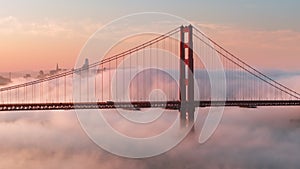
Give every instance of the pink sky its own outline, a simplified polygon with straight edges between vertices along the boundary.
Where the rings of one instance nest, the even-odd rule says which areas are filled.
[[[260,69],[274,69],[295,70],[299,70],[300,48],[297,46],[300,42],[300,33],[295,31],[289,30],[280,30],[272,31],[252,29],[231,26],[225,25],[203,24],[199,24],[204,32],[210,36],[215,41],[241,59],[245,61],[249,64]]]
[[[77,22],[66,21],[62,22],[46,20],[37,23],[31,22],[24,22],[15,17],[11,17],[0,18],[0,55],[1,59],[0,68],[0,72],[14,71],[31,70],[50,69],[55,68],[56,63],[66,68],[72,68],[82,47],[88,39],[102,24],[96,23],[90,20],[79,21]],[[260,69],[272,69],[299,70],[299,63],[298,63],[300,51],[298,44],[300,44],[300,33],[289,29],[273,31],[252,29],[241,27],[226,25],[196,23],[201,29],[205,33],[224,47],[251,65]]]

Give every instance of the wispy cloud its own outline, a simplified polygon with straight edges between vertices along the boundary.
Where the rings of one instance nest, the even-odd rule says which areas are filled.
[[[48,18],[44,18],[43,20],[37,21],[23,21],[16,17],[12,16],[0,18],[0,33],[7,35],[22,34],[34,36],[51,36],[63,38],[66,37],[71,38],[78,37],[88,37],[99,28],[103,24],[95,22],[89,19],[76,21],[53,20]]]

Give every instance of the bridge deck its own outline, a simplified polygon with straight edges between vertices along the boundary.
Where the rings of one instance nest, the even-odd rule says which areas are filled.
[[[146,101],[142,102],[85,102],[71,103],[73,102],[65,103],[35,103],[13,104],[0,104],[0,111],[13,111],[46,110],[59,110],[82,109],[115,109],[119,108],[126,109],[133,109],[138,110],[141,108],[158,108],[171,109],[178,110],[183,103],[179,101],[169,101],[165,102],[161,101],[151,102]],[[235,107],[254,108],[262,106],[300,106],[300,100],[280,100],[276,101],[260,100],[249,100],[247,101],[194,101],[193,106],[198,107],[218,107],[222,106],[229,107]]]

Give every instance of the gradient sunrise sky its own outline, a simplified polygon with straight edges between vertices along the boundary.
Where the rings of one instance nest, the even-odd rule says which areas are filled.
[[[101,1],[91,0],[89,1],[77,0],[62,1],[58,0],[47,1],[43,0],[35,0],[19,1],[15,0],[7,1],[1,0],[0,13],[0,72],[29,70],[52,69],[58,63],[63,67],[72,68],[81,49],[90,36],[99,28],[105,24],[113,20],[128,14],[139,12],[165,12],[182,17],[200,26],[203,31],[222,45],[227,49],[252,65],[260,69],[268,69],[299,70],[300,47],[300,23],[297,16],[300,16],[300,1],[296,0],[287,0],[283,1],[275,0],[265,0],[267,1],[255,0],[250,1],[242,0],[213,0],[209,1],[199,0],[187,0],[183,2],[182,0],[155,0],[149,1],[143,0],[121,1],[112,0],[108,1]]]

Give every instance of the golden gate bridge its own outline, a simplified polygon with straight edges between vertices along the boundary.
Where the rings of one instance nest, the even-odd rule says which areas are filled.
[[[176,28],[167,33],[158,36],[141,44],[117,54],[109,55],[100,61],[82,66],[40,79],[16,85],[0,88],[0,111],[47,110],[90,109],[114,109],[121,108],[125,109],[138,110],[142,108],[159,108],[179,110],[182,119],[188,118],[194,120],[194,112],[196,107],[233,106],[251,108],[255,108],[259,106],[300,106],[300,94],[284,85],[276,81],[243,61],[225,49],[196,28],[190,25]],[[226,82],[226,93],[224,97],[211,97],[212,93],[212,82],[209,78],[209,74],[215,74],[217,78],[222,71],[224,73]],[[164,69],[170,72],[179,79],[178,85],[175,78],[166,73],[162,70],[154,69],[159,65],[163,65]],[[149,96],[153,90],[160,90],[165,93],[165,97],[161,97],[157,92],[151,99]],[[133,74],[146,64],[152,67],[137,74]],[[217,62],[221,62],[221,67],[216,65]],[[176,56],[176,60],[171,60],[172,56]]]

